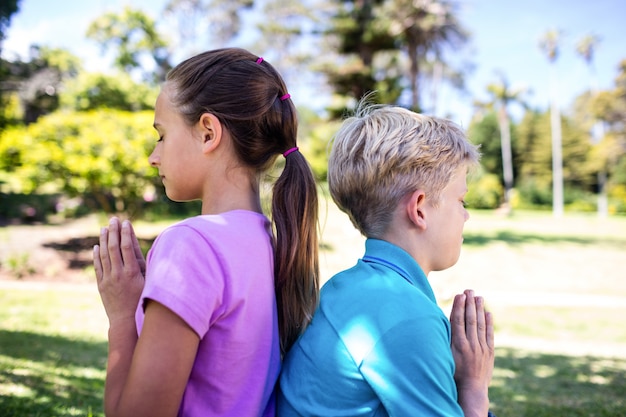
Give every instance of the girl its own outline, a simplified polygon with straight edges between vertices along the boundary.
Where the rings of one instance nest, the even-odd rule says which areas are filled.
[[[204,52],[181,63],[169,73],[156,102],[154,125],[160,138],[148,161],[158,170],[168,197],[175,201],[202,200],[202,213],[165,229],[156,239],[145,262],[130,222],[111,218],[108,228],[101,229],[99,245],[94,246],[94,265],[100,294],[110,323],[108,364],[104,398],[106,416],[274,416],[275,408],[273,389],[279,373],[281,358],[308,323],[317,303],[318,282],[316,186],[309,166],[296,145],[297,123],[296,111],[281,77],[269,63],[243,49],[230,48]],[[259,191],[260,180],[282,153],[286,166],[272,189],[272,224],[262,213]]]

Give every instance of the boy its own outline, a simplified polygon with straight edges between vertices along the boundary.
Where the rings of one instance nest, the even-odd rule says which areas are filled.
[[[334,276],[322,289],[320,304],[310,325],[285,357],[279,391],[279,416],[488,416],[488,388],[494,364],[493,324],[490,314],[485,312],[483,300],[469,290],[455,297],[450,322],[439,308],[427,278],[429,272],[443,270],[454,265],[460,254],[463,227],[469,216],[464,203],[467,170],[478,163],[479,154],[458,126],[446,120],[420,115],[399,107],[362,105],[355,116],[345,121],[335,137],[329,161],[328,182],[333,200],[350,218],[355,227],[367,238],[365,255],[353,267]]]

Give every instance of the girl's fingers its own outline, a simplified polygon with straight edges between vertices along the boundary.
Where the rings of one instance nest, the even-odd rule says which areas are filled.
[[[108,230],[106,227],[102,227],[100,232],[99,241],[99,249],[98,251],[101,269],[104,276],[109,274],[111,269],[110,261],[108,253]]]
[[[116,217],[112,217],[109,222],[108,243],[108,256],[112,271],[119,271],[123,268],[123,264],[121,252],[120,247],[120,232],[119,221]]]
[[[128,224],[131,234],[131,238],[133,246],[134,256],[138,263],[141,271],[142,275],[145,275],[145,270],[146,264],[144,256],[137,238],[132,225],[129,221]]]
[[[121,234],[121,243],[120,241],[122,259],[124,267],[129,273],[134,274],[141,266],[138,261],[136,249],[138,245],[129,221],[125,221],[122,223]]]
[[[93,262],[95,273],[98,282],[99,281],[103,278],[102,263],[100,257],[100,246],[98,245],[94,245],[93,250]]]
[[[129,229],[134,251],[135,257],[142,255],[141,249],[137,238],[132,225],[128,220],[123,223],[123,227],[126,225]]]

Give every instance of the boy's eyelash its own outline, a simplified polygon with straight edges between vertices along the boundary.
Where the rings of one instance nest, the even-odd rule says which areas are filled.
[[[461,202],[464,208],[465,206],[465,209],[468,205],[466,201],[464,200],[461,201]]]
[[[159,136],[158,140],[156,141],[159,142],[163,141],[163,136]]]

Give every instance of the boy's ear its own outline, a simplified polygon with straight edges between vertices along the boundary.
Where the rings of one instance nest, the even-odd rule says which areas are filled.
[[[204,113],[200,118],[198,125],[203,139],[202,147],[203,153],[207,154],[217,148],[221,141],[223,132],[221,123],[217,117],[210,113]]]
[[[407,203],[406,208],[409,220],[413,223],[416,228],[423,230],[425,230],[427,226],[426,223],[426,193],[422,190],[415,190],[410,196]]]

